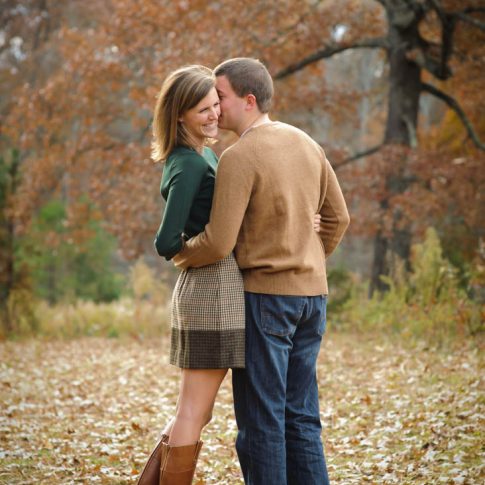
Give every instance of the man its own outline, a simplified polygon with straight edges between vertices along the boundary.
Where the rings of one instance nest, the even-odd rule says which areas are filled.
[[[246,317],[246,370],[233,370],[233,389],[238,433],[236,448],[246,484],[260,485],[325,484],[328,480],[322,444],[316,373],[316,362],[326,322],[326,301],[327,287],[325,261],[339,243],[349,223],[347,208],[335,175],[320,146],[301,130],[283,123],[271,121],[268,116],[273,92],[272,79],[265,67],[256,59],[236,58],[224,62],[215,69],[221,106],[219,126],[233,131],[241,138],[224,152],[219,163],[210,220],[203,233],[188,241],[185,248],[173,259],[176,265],[183,268],[204,266],[222,259],[233,250],[244,278]],[[322,216],[321,229],[318,235],[313,229],[313,217],[316,212]]]

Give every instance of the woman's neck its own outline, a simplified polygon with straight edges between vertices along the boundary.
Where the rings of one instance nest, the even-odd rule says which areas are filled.
[[[189,136],[187,142],[188,140],[189,147],[200,154],[202,154],[206,140],[206,138],[200,139],[197,138],[192,136]]]

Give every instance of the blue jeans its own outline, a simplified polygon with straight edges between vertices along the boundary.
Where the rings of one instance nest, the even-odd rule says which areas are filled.
[[[326,296],[307,297],[258,294],[245,292],[246,325],[246,369],[233,369],[233,387],[235,411],[238,428],[236,447],[246,485],[329,485],[328,477],[321,439],[321,430],[316,373],[316,362],[326,325]]]

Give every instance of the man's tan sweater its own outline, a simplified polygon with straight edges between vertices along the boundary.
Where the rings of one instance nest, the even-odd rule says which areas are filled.
[[[301,130],[281,122],[273,122],[252,128],[222,154],[218,167],[212,208],[209,221],[203,232],[188,241],[185,248],[174,257],[176,266],[184,268],[208,265],[224,258],[233,250],[244,279],[245,290],[256,293],[311,296],[328,293],[325,260],[334,250],[342,238],[349,223],[349,217],[345,202],[335,174],[321,147]],[[317,234],[312,227],[315,213],[322,215],[321,232]]]

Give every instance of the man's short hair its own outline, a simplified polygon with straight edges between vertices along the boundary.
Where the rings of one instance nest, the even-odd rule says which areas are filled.
[[[214,70],[215,76],[226,76],[237,96],[242,97],[252,93],[255,96],[259,110],[263,113],[269,112],[272,102],[273,92],[273,82],[271,76],[265,66],[259,60],[251,58],[234,58],[225,61],[218,65]]]

